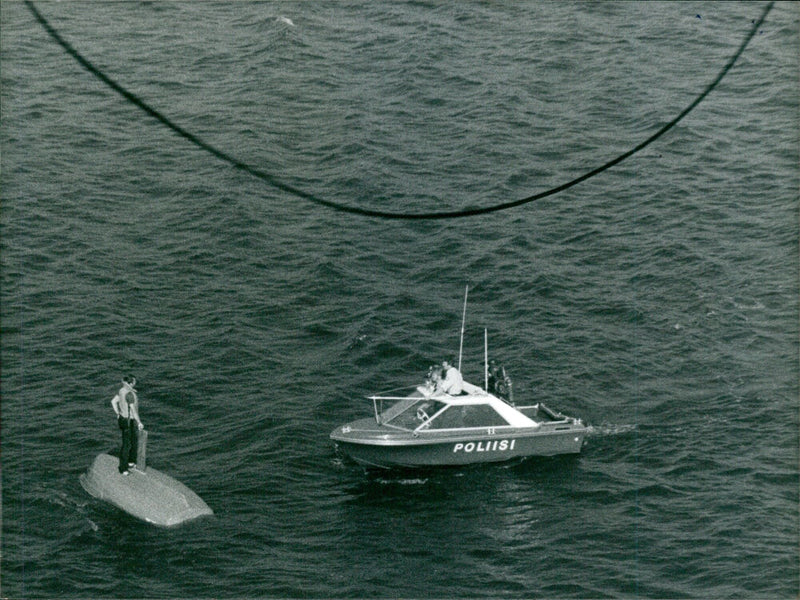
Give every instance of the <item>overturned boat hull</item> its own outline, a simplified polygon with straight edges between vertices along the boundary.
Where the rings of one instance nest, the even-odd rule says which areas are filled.
[[[151,467],[144,470],[132,469],[127,477],[119,473],[118,467],[119,459],[109,454],[100,454],[95,459],[88,471],[79,477],[81,485],[93,497],[111,503],[129,514],[146,522],[165,527],[173,526],[206,515],[210,515],[214,513],[200,497],[183,484],[171,477]]]

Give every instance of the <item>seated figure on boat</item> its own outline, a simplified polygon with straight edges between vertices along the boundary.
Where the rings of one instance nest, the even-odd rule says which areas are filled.
[[[437,390],[440,386],[442,379],[442,373],[440,365],[434,365],[429,368],[426,379],[425,386],[428,391],[432,393]]]
[[[454,396],[462,393],[463,389],[463,379],[461,374],[458,369],[449,364],[446,360],[442,362],[442,369],[444,373],[444,377],[437,387],[437,391],[443,392]]]
[[[504,367],[497,364],[495,360],[489,361],[488,386],[488,391],[505,400],[513,401],[512,383],[510,377],[508,376]]]

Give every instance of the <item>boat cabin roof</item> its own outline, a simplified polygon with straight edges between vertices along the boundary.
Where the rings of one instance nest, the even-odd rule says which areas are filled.
[[[372,396],[376,404],[376,417],[379,423],[411,430],[424,429],[456,429],[478,427],[534,427],[540,424],[525,415],[509,404],[475,385],[464,382],[462,394],[454,396],[443,392],[435,392],[426,386],[419,386],[410,396],[402,397]],[[383,412],[378,409],[377,401],[397,401]]]

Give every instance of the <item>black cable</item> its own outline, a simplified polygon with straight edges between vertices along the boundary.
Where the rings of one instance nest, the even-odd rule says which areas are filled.
[[[517,200],[485,207],[443,212],[407,213],[390,212],[353,207],[326,200],[283,182],[271,175],[247,164],[216,148],[175,123],[106,75],[74,49],[49,23],[41,14],[30,0],[25,0],[25,4],[37,20],[52,38],[86,70],[133,104],[185,139],[223,161],[281,190],[319,205],[339,211],[374,218],[416,220],[448,219],[481,215],[508,209],[526,204],[566,190],[614,166],[645,148],[676,125],[706,97],[719,83],[736,62],[760,27],[773,7],[774,1],[769,3],[744,40],[737,51],[707,88],[676,117],[640,144],[601,166],[557,187]]]

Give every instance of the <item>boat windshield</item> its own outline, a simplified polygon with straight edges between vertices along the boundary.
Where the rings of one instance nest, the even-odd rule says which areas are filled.
[[[450,405],[430,398],[409,398],[391,407],[381,415],[381,423],[413,431],[423,425],[429,429],[452,429],[507,426],[510,424],[490,405],[480,404]]]
[[[447,406],[445,403],[431,399],[419,398],[409,398],[386,411],[381,418],[381,423],[386,424],[405,429],[413,430],[432,419],[436,414]]]

